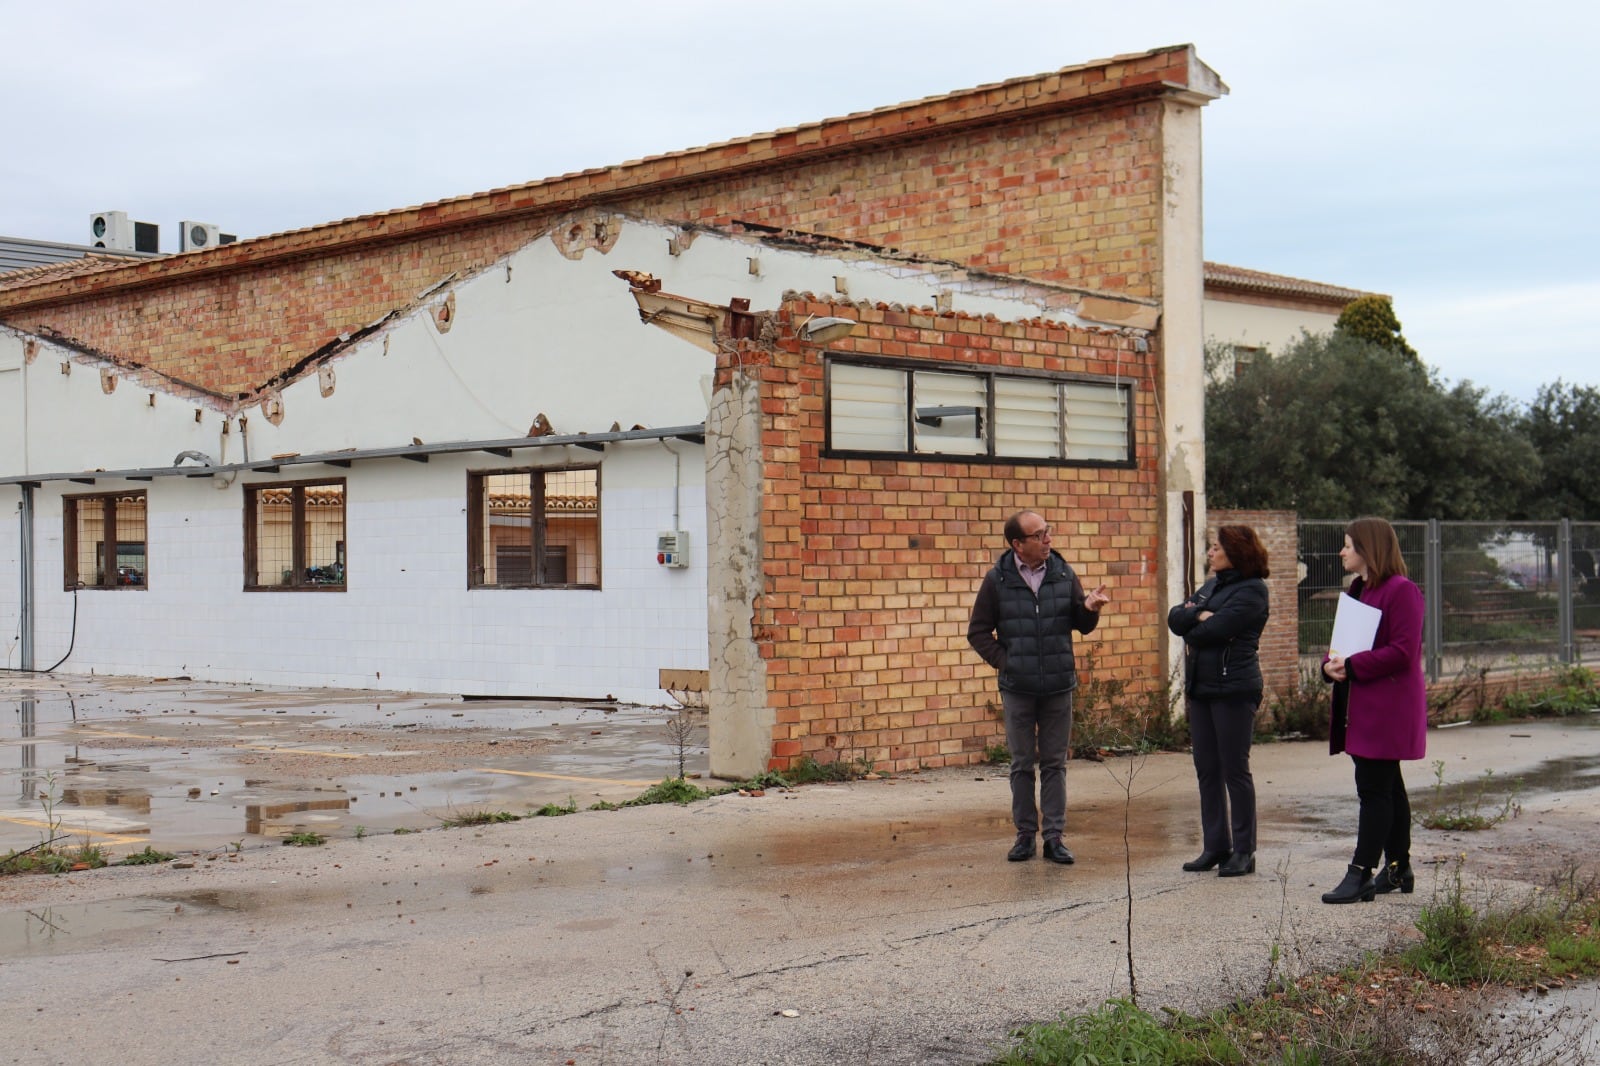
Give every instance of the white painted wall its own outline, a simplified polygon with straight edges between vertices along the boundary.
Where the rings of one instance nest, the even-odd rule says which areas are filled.
[[[1216,342],[1254,348],[1264,348],[1274,354],[1279,353],[1301,337],[1303,331],[1318,334],[1331,332],[1338,318],[1338,314],[1276,307],[1212,298],[1204,302],[1205,334],[1208,343]]]
[[[52,482],[36,492],[36,665],[47,666],[74,645],[62,672],[192,677],[217,681],[507,695],[603,697],[650,703],[661,699],[657,670],[706,668],[704,552],[694,547],[689,569],[670,571],[655,564],[655,534],[672,525],[674,469],[667,444],[642,442],[612,446],[602,465],[601,590],[468,590],[465,503],[467,469],[497,466],[496,456],[435,457],[426,467],[402,460],[363,462],[339,473],[347,477],[347,592],[244,592],[243,482],[218,492],[205,480],[160,478],[148,484],[148,588],[63,591],[61,482]],[[680,507],[694,546],[705,545],[703,455],[696,445],[671,442],[684,456]],[[0,587],[0,615],[10,626],[19,613],[15,520],[0,538],[0,558],[10,561]],[[537,453],[548,462],[565,456]]]

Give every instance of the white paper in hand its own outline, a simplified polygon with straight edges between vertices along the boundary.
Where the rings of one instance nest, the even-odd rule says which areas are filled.
[[[1338,600],[1332,636],[1329,650],[1344,657],[1372,649],[1381,614],[1381,609],[1364,604],[1345,593],[1341,593]]]

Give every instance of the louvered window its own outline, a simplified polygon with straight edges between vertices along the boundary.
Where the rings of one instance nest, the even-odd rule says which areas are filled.
[[[1067,378],[888,363],[864,363],[833,359],[827,365],[828,428],[827,449],[830,454],[930,456],[964,456],[983,461],[1024,460],[1077,465],[1129,465],[1132,461],[1132,384],[1109,379]]]

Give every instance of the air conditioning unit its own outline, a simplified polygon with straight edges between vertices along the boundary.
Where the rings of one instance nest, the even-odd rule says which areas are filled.
[[[114,250],[132,251],[135,247],[134,224],[125,212],[117,211],[104,211],[91,214],[91,239],[90,243],[93,247]]]
[[[179,223],[180,241],[180,252],[196,251],[215,247],[222,243],[222,234],[218,225],[186,220]]]
[[[90,217],[91,246],[112,251],[134,251],[159,254],[159,226],[151,223],[131,221],[125,212],[115,211],[94,212]]]

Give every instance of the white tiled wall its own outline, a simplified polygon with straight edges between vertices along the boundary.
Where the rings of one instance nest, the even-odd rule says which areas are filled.
[[[239,483],[220,491],[203,479],[159,478],[147,484],[149,584],[145,589],[63,591],[62,512],[57,482],[36,491],[36,666],[47,666],[74,644],[59,673],[106,673],[268,684],[394,689],[471,694],[616,698],[636,702],[662,701],[658,670],[707,668],[702,449],[676,441],[684,457],[679,471],[661,443],[611,445],[601,467],[602,588],[598,590],[468,590],[465,501],[468,459],[437,456],[425,466],[400,460],[363,462],[337,472],[347,479],[348,590],[341,592],[243,592],[243,493]],[[0,528],[0,561],[9,578],[0,582],[1,649],[16,666],[15,619],[19,616],[18,522]],[[672,524],[674,479],[682,477],[677,504],[695,553],[687,570],[668,570],[655,564],[655,535]],[[78,491],[110,491],[108,484]]]

